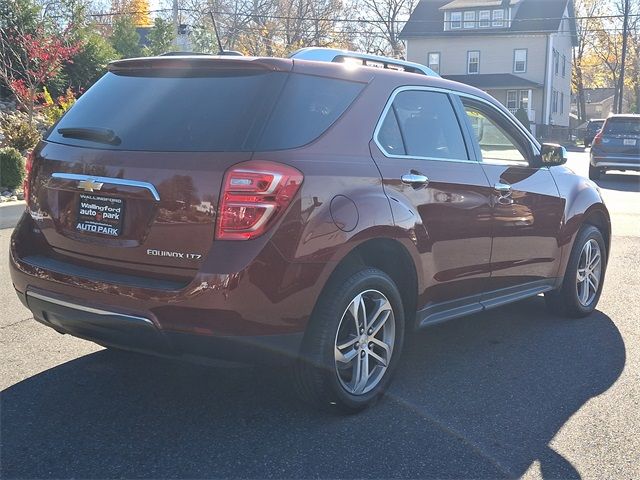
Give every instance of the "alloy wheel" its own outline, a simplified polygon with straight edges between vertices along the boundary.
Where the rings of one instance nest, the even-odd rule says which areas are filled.
[[[355,296],[343,313],[335,339],[334,357],[337,376],[343,388],[352,395],[363,395],[375,388],[381,381],[389,365],[393,351],[395,340],[395,319],[392,305],[384,294],[376,290],[366,290]]]
[[[602,273],[602,258],[600,246],[597,241],[593,239],[589,239],[583,247],[579,259],[576,284],[578,299],[581,305],[585,307],[592,303],[597,294],[601,279]]]

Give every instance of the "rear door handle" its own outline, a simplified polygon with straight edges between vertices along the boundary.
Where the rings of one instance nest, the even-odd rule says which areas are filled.
[[[424,187],[428,185],[429,181],[428,177],[421,174],[412,172],[412,173],[402,175],[401,178],[402,183],[412,186],[414,188],[419,188]]]

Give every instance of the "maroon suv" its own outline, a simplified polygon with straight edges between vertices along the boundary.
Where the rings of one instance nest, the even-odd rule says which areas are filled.
[[[504,107],[482,91],[454,82],[415,73],[291,59],[196,56],[122,60],[110,64],[109,70],[48,133],[29,159],[28,208],[12,236],[10,261],[13,283],[19,296],[38,321],[54,329],[110,347],[192,359],[222,358],[236,360],[292,359],[299,392],[314,404],[356,411],[381,396],[398,364],[406,332],[543,293],[552,309],[577,318],[593,312],[602,289],[610,237],[610,218],[595,184],[568,171],[563,147],[539,144]]]

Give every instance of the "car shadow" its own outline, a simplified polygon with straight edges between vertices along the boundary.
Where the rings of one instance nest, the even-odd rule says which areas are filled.
[[[615,173],[608,172],[602,175],[601,178],[595,181],[598,186],[605,189],[622,191],[633,192],[640,192],[640,175],[633,174]]]
[[[205,477],[280,478],[507,478],[520,476],[537,460],[544,478],[580,478],[573,466],[548,445],[556,433],[586,401],[610,388],[625,366],[625,345],[613,321],[600,311],[580,320],[559,319],[546,313],[540,297],[411,334],[396,380],[381,403],[358,415],[344,417],[319,413],[299,404],[293,396],[286,370],[251,367],[209,368],[125,353],[102,351],[62,364],[25,380],[1,392],[2,478],[201,478]]]

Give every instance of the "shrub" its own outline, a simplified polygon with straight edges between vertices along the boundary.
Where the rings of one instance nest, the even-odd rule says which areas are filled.
[[[5,146],[12,147],[21,152],[25,152],[33,148],[40,140],[41,136],[36,126],[29,122],[27,118],[21,115],[4,115],[0,122],[0,127],[4,136],[2,143]]]
[[[23,158],[19,151],[14,148],[8,147],[0,149],[0,185],[1,185],[10,189],[14,189],[19,186],[21,186],[25,177],[25,163]]]
[[[45,117],[50,125],[58,121],[62,116],[75,102],[75,96],[70,88],[67,89],[64,95],[60,96],[57,100],[54,100],[46,87],[44,87],[42,97],[44,104],[41,110],[42,115]]]
[[[521,107],[516,111],[515,116],[526,129],[530,131],[530,123],[527,112],[525,109]]]

